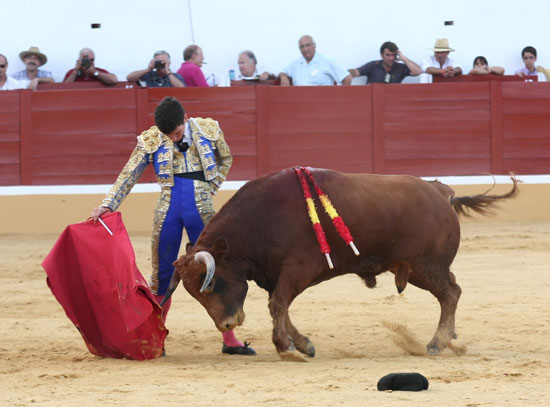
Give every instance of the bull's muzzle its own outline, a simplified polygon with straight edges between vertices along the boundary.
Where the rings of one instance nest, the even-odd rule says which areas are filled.
[[[231,330],[238,326],[242,325],[244,321],[245,317],[245,313],[241,308],[237,313],[222,320],[218,325],[218,329],[223,332]]]

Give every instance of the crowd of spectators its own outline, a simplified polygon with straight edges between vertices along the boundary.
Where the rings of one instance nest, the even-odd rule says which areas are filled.
[[[288,64],[280,73],[276,74],[259,65],[255,54],[249,50],[242,51],[237,58],[239,72],[233,79],[263,82],[278,79],[281,86],[307,86],[350,85],[355,77],[366,77],[366,83],[384,83],[388,84],[401,83],[405,77],[425,74],[447,78],[462,75],[463,71],[450,56],[454,49],[450,47],[448,39],[437,39],[432,50],[433,54],[425,56],[419,64],[405,56],[394,42],[386,41],[380,47],[380,59],[367,62],[359,67],[346,70],[333,59],[317,52],[317,46],[312,36],[304,34],[298,41],[298,46],[301,56]],[[170,54],[163,50],[155,51],[146,68],[133,71],[127,75],[125,80],[149,87],[205,87],[209,86],[202,69],[204,62],[203,49],[197,45],[188,45],[183,52],[183,63],[176,72],[172,72]],[[8,75],[8,59],[0,53],[0,90],[7,90],[25,88],[36,90],[40,82],[54,82],[51,72],[41,69],[48,61],[47,56],[37,47],[33,46],[18,54],[26,69]],[[65,74],[63,82],[100,82],[108,86],[116,85],[119,80],[115,74],[95,65],[95,52],[89,48],[83,48],[79,53],[74,67]],[[527,46],[522,50],[521,55],[524,66],[514,74],[522,78],[536,75],[541,71],[550,81],[550,71],[536,65],[537,51],[533,46]],[[490,66],[485,56],[478,56],[474,60],[472,69],[467,73],[471,75],[504,75],[504,67]]]

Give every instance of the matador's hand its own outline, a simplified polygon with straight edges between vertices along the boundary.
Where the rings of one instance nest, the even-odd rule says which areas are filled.
[[[98,218],[99,218],[104,214],[108,212],[112,212],[112,210],[110,208],[102,206],[98,207],[100,208],[93,208],[92,213],[91,211],[91,216],[93,219],[95,224],[97,222]]]

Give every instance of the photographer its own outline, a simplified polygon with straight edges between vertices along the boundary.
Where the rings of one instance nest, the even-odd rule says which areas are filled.
[[[153,58],[146,69],[135,71],[127,75],[127,80],[131,82],[136,82],[138,81],[145,82],[145,86],[150,87],[184,87],[185,85],[183,78],[179,74],[170,72],[170,57],[169,53],[163,50],[161,50],[154,53]]]
[[[75,67],[67,72],[64,78],[63,82],[76,82],[99,81],[106,85],[115,85],[118,81],[116,75],[111,73],[104,69],[95,67],[95,54],[93,50],[89,48],[83,48],[80,52]]]

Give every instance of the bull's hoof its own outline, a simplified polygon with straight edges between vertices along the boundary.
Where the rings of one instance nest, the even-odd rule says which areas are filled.
[[[308,338],[304,337],[303,340],[299,341],[300,342],[295,343],[296,349],[300,352],[308,356],[309,357],[314,357],[315,355],[315,348],[311,341]]]
[[[444,347],[438,338],[434,338],[428,343],[427,348],[427,350],[428,354],[434,356],[434,355],[438,355]]]
[[[427,349],[427,351],[429,355],[434,356],[440,354],[441,350],[439,347],[435,346],[429,346],[428,344]]]
[[[299,362],[306,362],[302,355],[290,349],[279,353],[280,358],[284,361]]]

